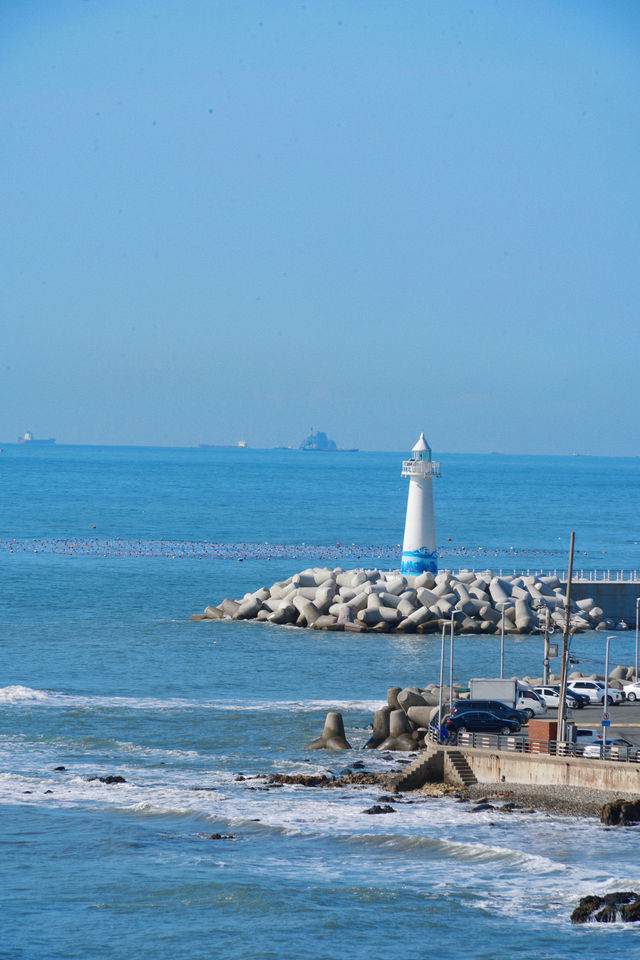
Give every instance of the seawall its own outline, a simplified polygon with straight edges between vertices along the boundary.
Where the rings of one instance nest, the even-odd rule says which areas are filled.
[[[401,772],[394,786],[398,790],[417,789],[427,782],[446,782],[461,786],[469,782],[460,773],[459,757],[463,758],[466,766],[478,783],[487,785],[514,784],[536,787],[571,787],[604,791],[637,796],[640,792],[640,767],[637,763],[586,759],[579,757],[555,757],[544,754],[539,756],[486,749],[466,749],[462,747],[432,747],[422,753]]]
[[[606,611],[608,616],[617,620],[624,620],[628,626],[635,626],[636,610],[636,600],[640,595],[640,580],[617,581],[572,580],[571,593],[572,599],[577,600],[592,598],[599,607]],[[566,592],[566,582],[562,584]]]

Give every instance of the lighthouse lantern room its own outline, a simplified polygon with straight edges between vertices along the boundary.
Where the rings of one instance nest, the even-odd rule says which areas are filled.
[[[412,451],[411,459],[402,462],[402,477],[410,477],[401,564],[401,573],[418,574],[426,571],[437,572],[437,555],[435,535],[432,482],[432,477],[440,477],[440,463],[432,460],[432,452],[422,432]]]

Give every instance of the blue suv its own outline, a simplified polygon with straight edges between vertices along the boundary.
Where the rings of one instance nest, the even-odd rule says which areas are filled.
[[[463,712],[454,716],[450,715],[445,718],[443,725],[449,735],[470,732],[492,732],[504,735],[514,734],[520,730],[520,723],[516,720],[505,718],[484,710],[472,710]]]
[[[487,711],[496,716],[509,720],[514,720],[521,724],[526,724],[529,718],[527,711],[517,709],[509,706],[502,701],[474,699],[459,699],[452,702],[450,710],[450,714],[454,716],[471,711]]]

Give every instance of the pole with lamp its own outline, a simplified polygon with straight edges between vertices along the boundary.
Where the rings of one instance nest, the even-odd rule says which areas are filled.
[[[636,598],[635,632],[635,670],[634,679],[637,684],[638,681],[638,650],[639,628],[639,616],[640,596]]]
[[[450,625],[450,648],[449,685],[450,704],[453,700],[453,673],[454,651],[454,614],[452,611]]]
[[[500,650],[500,670],[499,674],[501,680],[504,676],[504,651],[505,629],[505,610],[508,604],[505,600],[495,605],[501,610]]]
[[[441,646],[440,667],[439,690],[438,719],[438,742],[441,742],[442,738],[442,722],[443,700],[443,688],[444,666],[445,636],[446,638],[446,625],[443,625],[442,630]]]
[[[603,708],[602,719],[602,758],[606,760],[606,740],[607,742],[606,732],[607,728],[610,724],[610,719],[608,710],[609,706],[608,686],[609,670],[609,642],[616,638],[613,636],[606,636],[605,661],[605,668]]]

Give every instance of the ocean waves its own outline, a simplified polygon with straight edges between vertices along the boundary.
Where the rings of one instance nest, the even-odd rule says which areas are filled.
[[[174,711],[213,710],[225,712],[272,713],[284,712],[311,713],[336,710],[372,713],[381,706],[382,700],[337,699],[333,700],[278,700],[253,698],[243,699],[212,699],[137,697],[69,694],[57,691],[34,689],[21,685],[10,685],[0,689],[0,709],[4,706],[36,706],[60,708],[77,708],[110,710]]]

